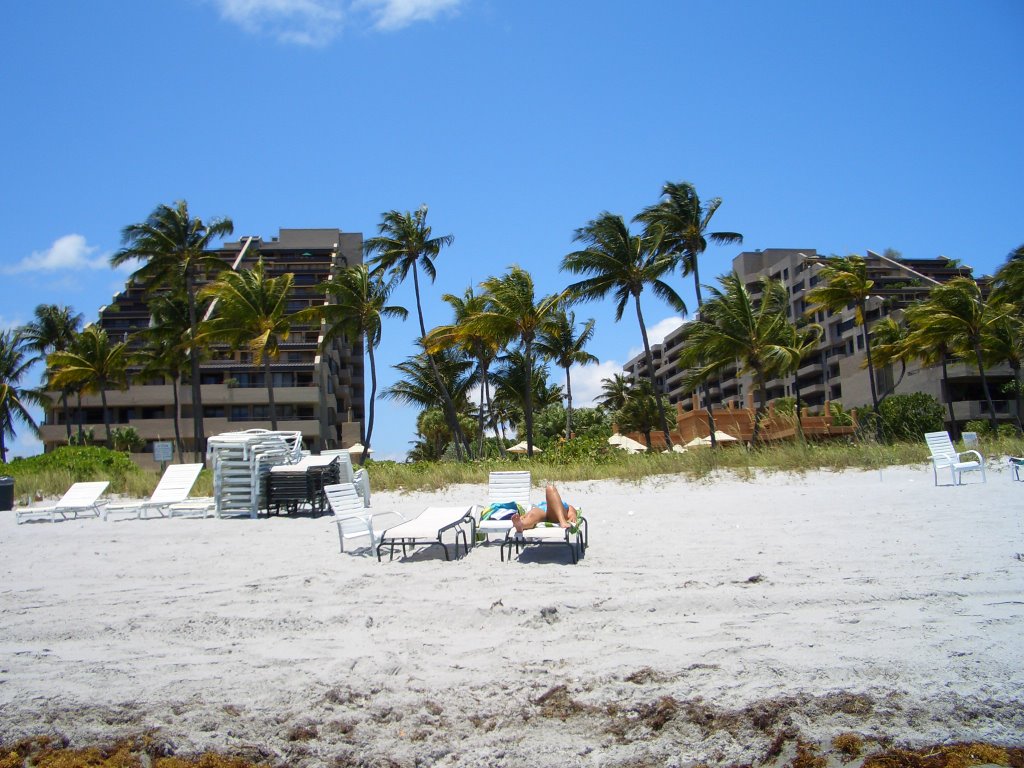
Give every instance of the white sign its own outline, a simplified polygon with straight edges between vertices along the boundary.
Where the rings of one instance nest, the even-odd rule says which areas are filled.
[[[169,462],[173,460],[173,442],[153,442],[153,457],[156,462]]]

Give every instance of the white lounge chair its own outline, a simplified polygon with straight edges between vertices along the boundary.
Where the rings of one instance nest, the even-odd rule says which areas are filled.
[[[930,458],[932,463],[935,485],[938,485],[937,477],[939,468],[949,468],[952,479],[956,485],[962,484],[962,472],[981,471],[982,482],[986,482],[985,471],[985,461],[983,457],[978,451],[972,450],[958,452],[954,447],[947,431],[925,433],[925,438],[931,454]],[[977,459],[962,461],[960,457],[972,455]]]
[[[99,498],[109,485],[109,481],[96,481],[74,483],[55,504],[38,507],[30,507],[16,511],[16,523],[20,525],[25,519],[38,518],[46,518],[53,522],[62,519],[76,518],[82,516],[100,517],[102,508],[107,502],[100,502]]]
[[[365,505],[352,483],[343,482],[324,486],[324,492],[328,503],[335,515],[334,521],[338,528],[340,552],[344,552],[345,540],[367,536],[370,540],[370,548],[373,549],[377,544],[377,535],[372,526],[374,514]],[[400,519],[406,520],[400,513],[394,512]]]
[[[203,467],[201,463],[172,465],[168,466],[150,498],[140,502],[127,504],[107,505],[102,517],[106,521],[112,513],[133,513],[136,519],[144,519],[148,512],[155,512],[160,516],[167,514],[173,516],[176,505],[181,505],[185,503]]]
[[[490,505],[516,503],[528,510],[532,505],[531,498],[532,481],[530,471],[496,471],[489,474],[487,504],[476,509],[476,531],[483,533],[489,538],[492,536],[503,541],[513,525],[508,519],[479,519]]]
[[[370,479],[366,468],[355,469],[352,462],[350,453],[348,449],[329,449],[321,451],[320,456],[337,456],[340,463],[340,482],[352,483],[355,487],[358,494],[363,500],[365,508],[370,506]]]
[[[508,547],[508,561],[512,560],[512,548],[515,547],[517,553],[526,545],[559,545],[569,547],[573,564],[577,564],[581,555],[586,549],[586,520],[581,517],[579,525],[574,528],[562,528],[551,523],[541,524],[534,528],[519,532],[510,530],[501,546],[501,558],[503,562],[506,558],[504,549]]]
[[[465,528],[467,524],[473,531],[475,524],[472,506],[456,506],[452,507],[429,507],[415,518],[383,531],[377,549],[378,562],[381,560],[381,552],[384,547],[390,545],[390,560],[394,557],[396,543],[401,546],[404,557],[408,547],[437,545],[442,547],[446,560],[450,559],[448,546],[444,539],[446,532],[453,531],[455,538],[455,553],[458,557],[458,541],[461,536],[464,552],[468,554],[468,542]]]

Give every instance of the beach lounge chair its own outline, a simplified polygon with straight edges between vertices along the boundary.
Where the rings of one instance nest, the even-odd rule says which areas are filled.
[[[1018,457],[1010,456],[1008,459],[1010,470],[1011,480],[1020,481],[1021,479],[1020,471],[1023,466],[1024,468],[1024,457]]]
[[[370,540],[369,548],[374,548],[377,543],[377,535],[373,528],[372,520],[375,515],[365,505],[352,483],[343,482],[324,486],[324,492],[328,503],[335,515],[334,521],[338,528],[340,552],[344,552],[344,545],[346,540],[368,536]],[[395,512],[402,520],[406,519],[399,513]]]
[[[199,462],[194,464],[181,464],[168,466],[150,498],[139,502],[128,504],[107,505],[103,513],[103,519],[107,520],[112,513],[133,513],[136,519],[144,519],[148,513],[153,512],[160,516],[167,514],[173,516],[173,505],[183,504],[187,499],[203,467]]]
[[[330,449],[321,451],[320,456],[337,456],[340,463],[340,482],[353,483],[358,494],[363,500],[365,508],[370,506],[370,479],[366,468],[355,469],[352,463],[351,455],[348,449]]]
[[[490,537],[503,541],[512,527],[509,517],[515,510],[510,507],[506,509],[497,509],[502,505],[518,504],[525,509],[531,508],[531,475],[529,471],[496,471],[489,474],[487,505],[478,508],[476,512],[476,530]]]
[[[30,507],[16,511],[16,523],[20,524],[25,520],[35,518],[43,518],[55,522],[60,519],[76,518],[80,516],[100,517],[102,507],[107,502],[100,502],[99,498],[109,485],[109,481],[74,483],[63,496],[55,504],[38,507]]]
[[[475,520],[472,506],[455,506],[453,507],[429,507],[416,517],[382,532],[377,549],[378,562],[384,546],[390,546],[390,560],[394,557],[396,544],[401,545],[403,556],[407,555],[407,547],[436,545],[442,547],[446,560],[450,559],[448,547],[443,538],[448,531],[453,531],[455,536],[455,553],[458,557],[458,541],[461,536],[464,552],[468,554],[468,543],[465,526],[469,525],[471,531],[475,531]]]
[[[949,468],[952,479],[956,485],[962,484],[962,472],[981,471],[982,482],[986,482],[985,471],[985,461],[982,455],[976,450],[971,450],[959,452],[955,450],[947,431],[925,433],[925,438],[931,454],[930,458],[932,463],[935,485],[938,485],[938,469],[943,468]],[[972,455],[977,458],[963,461],[960,457]]]

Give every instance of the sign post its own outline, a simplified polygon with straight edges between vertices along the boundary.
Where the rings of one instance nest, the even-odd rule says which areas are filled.
[[[153,454],[154,460],[160,464],[162,472],[166,470],[166,465],[173,460],[173,442],[153,442]]]

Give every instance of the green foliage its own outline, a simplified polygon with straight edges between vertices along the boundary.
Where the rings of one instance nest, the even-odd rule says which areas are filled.
[[[80,434],[76,428],[68,439],[69,446],[88,446],[95,442],[95,437],[94,430],[91,426],[82,430]]]
[[[884,436],[889,440],[910,440],[921,439],[926,432],[941,431],[944,427],[943,408],[939,401],[928,393],[913,393],[892,395],[883,400],[879,405],[879,412],[882,418]]]
[[[96,446],[65,446],[48,453],[32,457],[15,459],[8,464],[0,465],[0,474],[14,476],[17,494],[41,491],[47,495],[62,495],[72,483],[85,481],[110,480],[109,492],[143,496],[148,495],[156,483],[155,473],[142,470],[123,453]]]
[[[974,432],[981,436],[990,438],[997,437],[1005,439],[1016,438],[1016,427],[1012,424],[999,424],[996,432],[994,434],[989,420],[979,420],[967,421],[964,427],[964,431],[969,432]]]
[[[114,450],[123,452],[136,453],[140,452],[144,449],[146,442],[133,426],[113,428],[111,431],[111,440]]]
[[[535,414],[534,427],[536,444],[545,450],[554,445],[564,438],[566,415],[565,407],[560,404],[553,404],[545,407]],[[607,439],[611,434],[611,417],[601,409],[591,408],[573,409],[573,429],[577,438],[594,435]],[[517,430],[522,434],[522,424],[517,424]]]
[[[848,412],[844,411],[842,404],[837,401],[831,401],[829,405],[834,426],[853,426],[853,421],[852,417]]]
[[[781,397],[773,400],[774,408],[776,413],[783,416],[794,416],[796,411],[796,397]]]

